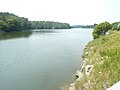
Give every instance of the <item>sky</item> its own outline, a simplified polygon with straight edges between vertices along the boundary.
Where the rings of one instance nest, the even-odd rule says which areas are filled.
[[[0,0],[0,12],[8,12],[13,13],[21,17],[25,17],[33,21],[37,20],[42,21],[56,21],[61,22],[68,23],[71,25],[87,25],[97,23],[97,24],[102,22],[107,21],[111,23],[113,22],[120,21],[120,11],[119,13],[120,7],[120,0]]]

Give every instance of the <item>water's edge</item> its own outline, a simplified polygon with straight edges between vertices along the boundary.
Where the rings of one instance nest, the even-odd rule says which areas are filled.
[[[74,82],[69,85],[69,89],[67,90],[76,90],[76,86],[75,85],[77,81],[81,81],[81,80],[83,77],[84,73],[88,76],[89,76],[90,73],[93,67],[93,65],[86,65],[87,58],[86,60],[84,56],[83,58],[83,54],[87,54],[86,55],[90,52],[85,52],[85,50],[88,46],[89,48],[89,44],[86,44],[84,50],[83,48],[83,52],[81,56],[82,58],[82,65],[80,69],[76,71],[75,75],[74,75],[76,79],[75,80]],[[94,47],[90,47],[91,51],[93,48]],[[83,69],[85,69],[85,72],[84,71],[83,73]],[[89,42],[88,41],[88,43],[89,43]]]

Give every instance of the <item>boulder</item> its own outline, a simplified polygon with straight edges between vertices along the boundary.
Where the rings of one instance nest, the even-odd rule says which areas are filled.
[[[91,71],[93,67],[93,65],[86,65],[85,68],[85,73],[88,77],[89,76]]]
[[[81,71],[77,70],[75,74],[76,80],[79,79],[81,79],[83,77],[83,73]]]

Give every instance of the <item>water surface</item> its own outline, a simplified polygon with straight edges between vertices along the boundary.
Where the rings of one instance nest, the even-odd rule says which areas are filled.
[[[85,44],[92,39],[91,32],[93,31],[90,29],[68,29],[66,30],[47,30],[43,31],[35,30],[32,32],[14,32],[1,35],[0,36],[0,90],[60,90],[60,86],[61,87],[74,81],[74,74],[76,70],[80,68],[82,60],[81,55]]]

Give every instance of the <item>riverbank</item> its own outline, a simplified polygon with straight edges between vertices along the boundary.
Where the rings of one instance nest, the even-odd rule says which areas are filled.
[[[116,31],[112,32],[108,35],[101,37],[90,42],[88,44],[84,50],[83,56],[83,67],[82,65],[81,70],[78,70],[75,75],[76,75],[76,79],[75,83],[71,84],[69,89],[72,90],[104,90],[110,87],[114,84],[118,82],[120,79],[120,69],[119,65],[120,61],[120,31]]]

